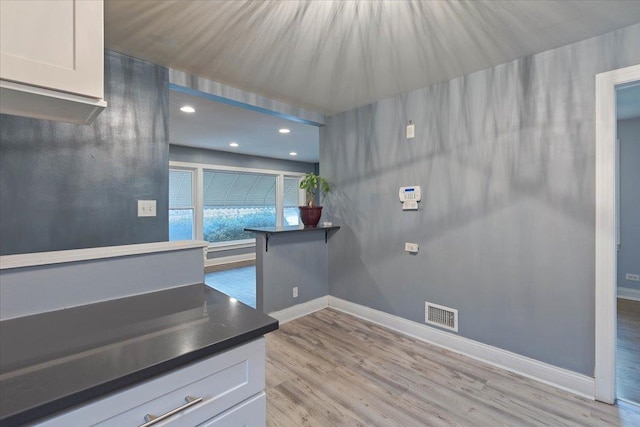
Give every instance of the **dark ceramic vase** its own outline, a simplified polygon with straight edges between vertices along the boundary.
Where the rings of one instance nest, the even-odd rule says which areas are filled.
[[[300,212],[300,217],[302,222],[305,226],[312,227],[316,227],[320,219],[322,212],[322,206],[299,206]]]

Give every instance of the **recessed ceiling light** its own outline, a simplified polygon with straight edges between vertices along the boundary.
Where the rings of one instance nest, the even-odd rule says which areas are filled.
[[[235,299],[237,298],[231,297],[229,299],[230,302],[235,303],[239,300]]]
[[[285,128],[281,128],[280,130],[279,128],[279,132],[283,134],[287,134],[290,133],[290,129]]]
[[[231,147],[237,147],[240,145],[236,142],[233,142],[229,144]]]
[[[195,110],[192,106],[186,105],[180,108],[181,111],[187,113],[194,113],[195,111]]]
[[[297,153],[295,152],[290,152],[289,155],[292,156],[297,156]]]

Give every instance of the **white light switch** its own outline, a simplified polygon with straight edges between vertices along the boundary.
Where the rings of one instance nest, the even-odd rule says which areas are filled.
[[[405,244],[405,251],[408,252],[413,253],[417,253],[419,250],[419,245],[415,243],[411,243],[407,242]]]
[[[156,200],[138,200],[138,217],[156,217]]]
[[[414,138],[415,136],[415,125],[411,123],[412,124],[407,125],[406,128],[406,138],[409,139]]]
[[[640,282],[640,275],[636,274],[632,274],[628,273],[625,276],[625,278],[626,280]]]

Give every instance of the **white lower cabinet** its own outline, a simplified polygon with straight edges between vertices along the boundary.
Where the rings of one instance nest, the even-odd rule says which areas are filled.
[[[257,395],[223,413],[211,420],[201,424],[197,427],[259,427],[264,427],[266,423],[266,394],[262,392]]]
[[[82,426],[119,427],[150,425],[159,427],[232,426],[264,426],[266,422],[265,377],[265,346],[264,337],[255,340],[170,372],[132,386],[35,424],[40,427],[67,426]]]

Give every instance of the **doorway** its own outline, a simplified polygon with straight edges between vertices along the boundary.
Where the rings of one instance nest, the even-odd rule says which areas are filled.
[[[255,235],[245,228],[298,226],[298,206],[303,205],[304,192],[299,189],[299,179],[306,173],[316,171],[319,160],[319,124],[274,111],[268,110],[186,87],[170,84],[169,99],[169,235],[171,240],[193,239],[208,242],[204,262],[204,283],[215,289],[252,307],[260,307],[261,290],[257,281]]]
[[[617,228],[616,232],[617,254],[617,316],[616,365],[616,398],[640,406],[640,190],[638,186],[640,182],[640,142],[640,81],[616,87],[616,127],[617,149],[616,174],[618,179],[616,188]]]
[[[595,282],[596,286],[595,305],[596,310],[595,317],[595,395],[596,399],[608,403],[614,403],[616,399],[616,354],[617,332],[617,230],[619,210],[616,204],[617,173],[616,160],[616,88],[640,81],[640,65],[633,66],[596,75],[596,249]]]

